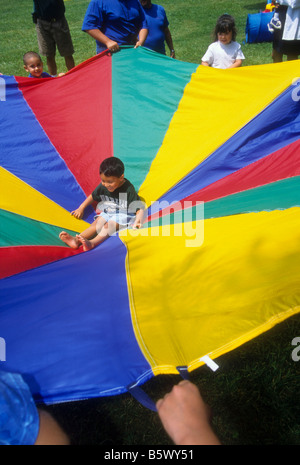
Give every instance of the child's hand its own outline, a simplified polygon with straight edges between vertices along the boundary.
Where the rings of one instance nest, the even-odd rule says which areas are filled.
[[[140,229],[142,225],[142,223],[140,219],[136,219],[132,226],[133,229]]]
[[[144,211],[143,209],[139,209],[136,213],[135,221],[134,222],[132,226],[133,229],[140,229],[142,226],[144,218]]]
[[[71,215],[78,219],[82,219],[84,211],[85,210],[83,210],[79,208],[71,212]]]

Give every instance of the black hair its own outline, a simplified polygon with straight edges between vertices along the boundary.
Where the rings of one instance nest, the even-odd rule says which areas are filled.
[[[124,174],[125,168],[123,163],[119,158],[115,157],[110,157],[108,158],[107,158],[101,162],[99,172],[100,170],[100,174],[104,174],[105,176],[109,176],[120,177]]]
[[[30,52],[26,52],[23,56],[23,61],[24,65],[27,65],[27,60],[31,58],[31,57],[35,57],[39,59],[41,62],[42,60],[39,54],[33,51],[28,51]]]
[[[237,31],[234,18],[231,15],[227,14],[222,14],[218,19],[215,27],[214,34],[214,38],[216,42],[218,39],[218,33],[223,33],[232,32],[232,40],[235,41],[237,33]]]

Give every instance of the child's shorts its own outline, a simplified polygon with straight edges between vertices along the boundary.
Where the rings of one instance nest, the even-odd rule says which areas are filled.
[[[37,438],[39,430],[39,414],[29,388],[23,379],[21,375],[17,374],[0,371],[0,445],[33,445]]]
[[[111,213],[101,212],[100,214],[95,216],[95,219],[100,216],[106,220],[106,222],[111,221],[113,221],[122,226],[125,227],[133,223],[135,219],[135,215],[132,215],[124,213]]]
[[[73,44],[67,20],[64,16],[63,18],[52,22],[46,21],[39,19],[37,20],[36,29],[39,49],[39,53],[44,56],[54,57],[56,53],[56,47],[62,57],[70,56],[74,54]]]

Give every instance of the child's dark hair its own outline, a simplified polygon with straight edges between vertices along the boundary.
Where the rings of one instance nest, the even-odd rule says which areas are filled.
[[[33,51],[28,51],[30,52],[26,52],[23,56],[23,61],[24,65],[27,65],[28,58],[29,59],[33,57],[37,58],[41,61],[42,61],[40,55],[37,53]]]
[[[218,39],[218,33],[225,33],[232,32],[232,40],[235,41],[237,33],[237,31],[234,18],[231,15],[227,14],[222,14],[218,19],[215,27],[214,34],[214,38],[216,42]]]
[[[100,174],[105,174],[103,175],[108,176],[121,177],[124,173],[125,169],[124,165],[122,161],[116,157],[109,157],[102,161],[100,165]]]

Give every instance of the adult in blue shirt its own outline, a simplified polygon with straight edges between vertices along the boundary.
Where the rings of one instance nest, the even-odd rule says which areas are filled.
[[[170,56],[175,59],[175,51],[173,45],[172,37],[169,28],[169,23],[166,14],[165,10],[161,5],[152,4],[151,0],[139,0],[144,10],[146,17],[148,25],[149,31],[144,46],[159,53],[166,54],[165,47],[165,40],[170,50]]]
[[[86,12],[83,23],[82,30],[86,32],[96,40],[96,48],[97,54],[107,49],[113,52],[119,51],[119,45],[133,45],[136,47],[143,45],[148,33],[147,23],[143,9],[138,0],[91,0]]]

